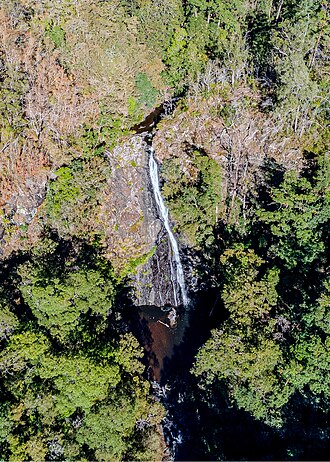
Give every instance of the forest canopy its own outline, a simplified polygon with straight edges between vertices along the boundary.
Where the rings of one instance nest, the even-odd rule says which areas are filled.
[[[160,169],[162,191],[183,256],[192,303],[203,325],[212,325],[183,368],[177,382],[189,377],[182,399],[175,395],[179,426],[196,452],[189,456],[206,459],[252,459],[245,453],[226,453],[222,432],[222,412],[244,412],[253,428],[276,435],[285,446],[279,457],[285,459],[321,458],[326,454],[328,433],[325,423],[330,399],[329,350],[330,277],[329,268],[330,170],[329,142],[330,138],[330,12],[327,0],[57,0],[0,0],[0,460],[162,460],[166,451],[165,414],[170,415],[170,403],[156,395],[148,376],[148,360],[130,322],[138,310],[134,304],[132,274],[149,274],[145,267],[162,244],[147,202],[149,192],[144,147],[152,144]],[[306,418],[301,423],[300,441],[289,432],[292,419],[299,420],[297,409],[303,409]],[[179,415],[186,399],[193,415],[190,427]],[[151,114],[153,120],[143,133],[143,127]]]

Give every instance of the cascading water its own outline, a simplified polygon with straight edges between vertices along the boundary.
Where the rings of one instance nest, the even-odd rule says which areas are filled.
[[[176,273],[174,270],[173,265],[171,265],[172,276],[176,281],[180,289],[181,293],[182,302],[184,306],[188,305],[189,301],[186,290],[183,268],[181,262],[178,246],[177,242],[171,228],[168,216],[168,210],[165,205],[161,194],[159,182],[158,167],[154,157],[154,150],[150,148],[149,165],[150,177],[156,202],[160,213],[160,216],[164,224],[169,237],[174,258],[174,262],[176,267]],[[173,284],[174,290],[174,298],[177,304],[178,299],[176,291],[175,283]]]

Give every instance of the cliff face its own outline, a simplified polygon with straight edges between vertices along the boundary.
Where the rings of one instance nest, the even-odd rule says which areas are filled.
[[[104,192],[99,218],[99,222],[102,230],[107,257],[111,260],[117,271],[126,271],[128,264],[151,252],[156,242],[161,226],[154,209],[152,194],[149,188],[147,145],[141,136],[134,136],[123,144],[119,145],[108,155],[109,163],[111,167],[111,174]]]
[[[194,148],[202,152],[221,168],[221,181],[218,186],[222,203],[216,206],[216,220],[235,220],[235,208],[239,202],[244,209],[248,195],[253,195],[262,181],[265,162],[270,160],[288,169],[301,169],[302,157],[297,140],[283,136],[273,120],[258,109],[260,101],[251,91],[241,89],[210,93],[206,99],[200,96],[186,100],[159,123],[153,142],[156,157],[159,163],[176,159],[181,169],[180,176],[186,178],[187,183],[195,184],[200,174],[190,154]],[[117,273],[123,276],[130,275],[136,305],[174,305],[173,286],[175,282],[171,276],[171,250],[166,233],[159,218],[149,180],[148,147],[142,134],[127,138],[106,154],[110,169],[96,206],[92,213],[93,219],[89,219],[86,234],[92,233],[100,235],[105,255],[112,263]],[[47,219],[38,210],[43,208],[42,204],[53,167],[47,165],[46,159],[35,149],[27,149],[35,155],[24,156],[23,150],[14,165],[6,165],[7,174],[2,176],[2,206],[5,211],[2,226],[7,227],[6,236],[2,230],[2,251],[5,256],[16,250],[28,248],[37,240]]]
[[[142,135],[133,137],[115,148],[108,156],[112,172],[104,191],[103,200],[99,218],[99,223],[104,234],[104,242],[106,255],[111,261],[117,271],[123,275],[130,274],[130,281],[134,303],[139,306],[148,305],[162,306],[175,304],[174,297],[174,290],[179,291],[171,275],[172,256],[167,234],[158,216],[150,183],[148,161],[148,147]]]

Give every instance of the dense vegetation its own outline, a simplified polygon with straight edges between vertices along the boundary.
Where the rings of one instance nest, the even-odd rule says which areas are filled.
[[[98,258],[94,251],[76,243],[74,247],[68,242],[57,243],[48,237],[47,247],[36,248],[30,257],[12,265],[1,294],[1,368],[3,401],[1,407],[1,458],[13,460],[32,459],[70,459],[87,460],[95,457],[99,460],[121,460],[124,454],[133,459],[149,459],[151,448],[159,453],[160,442],[156,427],[163,415],[162,407],[149,395],[149,385],[140,377],[144,367],[140,361],[142,351],[134,337],[129,333],[120,313],[115,307],[115,294],[119,287],[110,264]],[[147,440],[151,446],[144,450],[144,445]],[[15,282],[15,288],[9,285]]]
[[[330,397],[329,350],[330,283],[329,266],[330,174],[329,140],[330,36],[329,7],[327,0],[128,0],[60,0],[0,0],[0,232],[2,261],[0,271],[0,460],[161,460],[165,446],[160,425],[165,409],[153,396],[146,378],[142,348],[131,332],[120,300],[126,274],[150,256],[127,245],[127,257],[117,269],[113,266],[124,245],[107,234],[110,220],[115,233],[122,225],[108,186],[113,150],[131,137],[136,127],[154,108],[176,96],[181,98],[173,112],[160,120],[153,144],[162,163],[163,193],[180,236],[200,263],[195,267],[202,291],[216,293],[217,305],[196,306],[202,324],[215,309],[222,313],[187,367],[192,385],[186,385],[186,397],[200,427],[198,456],[208,459],[227,458],[217,426],[223,403],[246,412],[252,420],[283,436],[300,406],[317,417],[311,435],[301,422],[301,439],[280,456],[287,458],[313,457],[313,450],[304,454],[304,436],[316,444],[315,455],[325,454],[328,437],[325,422]],[[134,235],[143,217],[127,231]],[[201,422],[198,412],[203,407],[206,418]],[[132,168],[137,168],[135,160],[127,160]]]

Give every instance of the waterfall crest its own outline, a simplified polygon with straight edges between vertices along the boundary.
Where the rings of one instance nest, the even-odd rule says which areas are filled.
[[[180,289],[183,306],[187,306],[189,302],[186,290],[185,283],[184,274],[179,252],[178,244],[172,231],[168,216],[168,210],[166,207],[161,194],[159,180],[157,163],[154,158],[154,150],[150,147],[149,166],[150,177],[156,202],[160,213],[160,217],[164,224],[169,237],[174,259],[175,266],[174,270],[172,263],[171,266],[172,278],[176,281]],[[178,305],[178,297],[176,291],[176,287],[174,282],[173,286],[174,290],[174,297]]]

